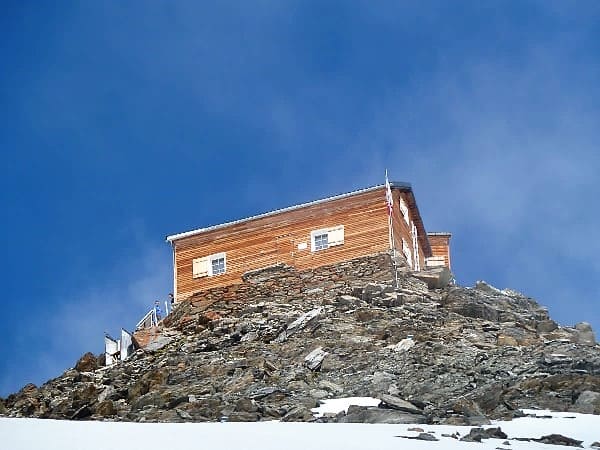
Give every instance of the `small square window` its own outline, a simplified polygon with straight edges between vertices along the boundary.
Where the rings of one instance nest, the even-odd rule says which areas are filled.
[[[213,275],[217,275],[225,273],[225,258],[223,257],[219,257],[221,258],[216,258],[211,260],[212,274]]]
[[[328,233],[324,233],[324,234],[315,235],[314,238],[314,249],[315,251],[325,249],[327,249],[329,245],[328,244]]]

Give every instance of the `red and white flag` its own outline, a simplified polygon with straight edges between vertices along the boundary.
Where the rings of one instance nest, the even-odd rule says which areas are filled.
[[[386,200],[388,210],[388,214],[391,216],[392,215],[393,207],[393,200],[390,183],[389,183],[388,179],[387,170],[386,169],[385,176]]]

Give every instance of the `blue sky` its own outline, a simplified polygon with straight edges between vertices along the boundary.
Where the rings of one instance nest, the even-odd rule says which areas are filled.
[[[600,158],[600,4],[594,1],[558,2],[544,0],[467,2],[258,1],[252,2],[6,2],[0,20],[0,145],[2,157],[0,184],[3,311],[4,320],[0,332],[0,395],[6,395],[30,381],[38,384],[72,366],[84,351],[101,352],[103,332],[117,334],[121,326],[130,329],[157,297],[164,298],[171,290],[171,254],[164,236],[384,182],[385,167],[393,180],[411,182],[428,231],[452,231],[453,267],[458,281],[469,286],[481,278],[501,288],[512,287],[548,306],[553,317],[565,326],[586,320],[600,331],[600,242],[597,237]]]

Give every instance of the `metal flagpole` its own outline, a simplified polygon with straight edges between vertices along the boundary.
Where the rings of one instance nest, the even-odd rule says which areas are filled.
[[[393,229],[392,217],[393,205],[393,200],[390,183],[389,183],[387,170],[386,168],[385,175],[386,199],[387,206],[388,210],[388,230],[390,249],[395,257],[395,251]]]
[[[394,241],[393,226],[392,218],[393,208],[393,198],[390,183],[389,183],[387,170],[386,168],[385,175],[386,201],[388,210],[388,218],[389,240],[390,248],[392,255],[391,254],[394,273],[394,278],[397,290],[399,287],[398,275],[396,261],[395,239]]]

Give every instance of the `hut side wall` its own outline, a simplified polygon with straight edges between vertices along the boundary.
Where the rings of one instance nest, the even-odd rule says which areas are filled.
[[[176,300],[180,301],[200,291],[240,283],[245,272],[280,263],[287,264],[301,270],[315,268],[385,251],[389,249],[387,211],[384,188],[363,193],[229,226],[174,241],[175,254]],[[226,274],[193,278],[193,260],[222,252],[226,252]],[[323,250],[311,251],[311,231],[344,225],[344,243]]]
[[[392,224],[393,222],[395,248],[400,255],[403,255],[403,238],[410,250],[413,259],[412,264],[414,269],[414,255],[415,243],[412,234],[412,225],[415,221],[416,212],[412,204],[413,200],[410,193],[394,190],[393,195],[394,200],[393,217]],[[421,245],[421,241],[417,239],[419,258],[419,265],[421,269],[425,267],[425,253]],[[408,224],[403,215],[400,206],[400,199],[402,199],[408,210]]]

